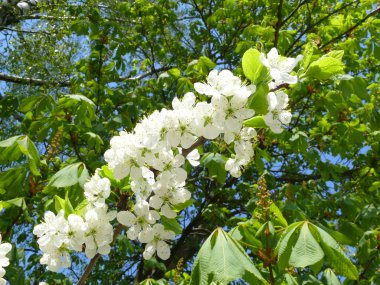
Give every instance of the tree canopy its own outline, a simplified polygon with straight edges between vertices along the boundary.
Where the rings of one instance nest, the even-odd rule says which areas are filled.
[[[12,244],[12,248],[0,245],[0,270],[4,265],[6,279],[12,284],[149,284],[380,284],[379,266],[380,232],[380,80],[380,7],[378,1],[365,0],[347,1],[302,0],[298,1],[200,0],[72,1],[2,0],[0,7],[0,242]],[[112,247],[108,255],[95,254],[90,260],[81,250],[71,252],[71,266],[54,273],[40,263],[42,253],[33,230],[46,219],[46,212],[60,213],[84,215],[86,204],[85,185],[96,172],[110,181],[111,193],[104,201],[111,210],[125,211],[137,208],[129,177],[117,177],[104,153],[115,147],[110,141],[122,131],[133,132],[137,124],[163,108],[172,109],[173,98],[181,99],[188,92],[197,93],[197,100],[208,100],[197,84],[206,83],[213,69],[220,71],[228,69],[241,80],[244,89],[256,85],[245,107],[255,111],[256,116],[244,122],[245,126],[255,128],[256,134],[252,141],[254,156],[243,168],[241,175],[234,175],[226,164],[236,152],[223,136],[208,140],[207,133],[181,152],[185,157],[194,149],[201,155],[200,166],[192,168],[188,161],[183,166],[187,173],[186,188],[191,194],[191,199],[170,208],[178,218],[162,218],[165,231],[173,231],[177,237],[169,242],[171,254],[165,261],[158,255],[144,260],[144,243],[126,237],[129,226],[121,225],[119,217],[109,223],[113,226]],[[271,108],[268,92],[288,94],[289,102],[275,112],[289,110],[293,117],[280,134],[268,125],[265,115]],[[274,48],[284,57],[298,60],[286,74],[297,79],[295,84],[285,81],[274,85],[272,68],[265,65],[265,56],[269,57]],[[11,264],[3,264],[2,251],[6,252]]]

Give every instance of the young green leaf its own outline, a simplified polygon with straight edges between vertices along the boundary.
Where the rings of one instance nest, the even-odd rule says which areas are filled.
[[[261,54],[258,50],[254,49],[248,49],[244,54],[242,59],[242,63],[243,71],[245,75],[249,80],[256,85],[257,85],[264,82],[265,84],[268,80],[269,76],[269,72],[267,68],[261,63],[260,58],[260,54]]]
[[[307,77],[315,79],[324,80],[328,79],[334,76],[335,75],[340,74],[344,72],[344,68],[345,66],[341,59],[335,57],[331,57],[327,55],[326,55],[311,63],[308,68],[305,74]]]
[[[333,271],[329,268],[327,268],[324,272],[323,274],[322,281],[324,281],[324,284],[329,285],[341,285],[341,283]]]
[[[217,228],[211,235],[202,246],[195,261],[191,277],[190,285],[208,285],[214,282],[218,284],[227,284],[232,281],[242,278],[251,284],[267,284],[249,257],[239,243],[235,240],[227,233],[220,228]]]
[[[320,228],[314,225],[311,225],[320,240],[320,243],[326,256],[328,263],[334,268],[337,273],[346,277],[353,280],[357,280],[359,275],[357,269],[346,255],[339,245],[327,232]]]
[[[322,249],[311,233],[309,229],[309,222],[304,222],[304,223],[301,229],[299,237],[293,249],[289,259],[289,264],[295,267],[299,267],[303,268],[310,265],[314,264],[320,261],[324,257],[324,253]]]
[[[282,270],[289,266],[289,259],[291,255],[292,251],[292,249],[294,246],[297,240],[296,230],[301,226],[303,222],[298,222],[291,224],[282,234],[275,250],[278,256],[278,262],[277,264],[280,270]]]
[[[244,126],[256,128],[267,128],[267,125],[265,124],[264,117],[262,116],[256,116],[254,117],[249,119],[245,121],[244,122]]]
[[[60,188],[67,187],[74,185],[78,183],[82,186],[89,177],[89,174],[86,167],[84,163],[80,162],[79,163],[71,164],[62,169],[55,174],[50,180],[48,186],[44,190],[45,193],[50,193],[52,187]]]

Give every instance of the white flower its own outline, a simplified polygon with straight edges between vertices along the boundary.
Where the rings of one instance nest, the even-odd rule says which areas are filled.
[[[172,178],[165,175],[161,175],[158,180],[153,189],[155,195],[152,196],[149,201],[150,206],[157,210],[160,209],[162,214],[168,218],[175,218],[177,215],[175,211],[171,207],[177,204],[183,203],[190,199],[191,195],[189,191],[185,187],[185,182],[178,183]]]
[[[119,223],[124,225],[128,227],[127,235],[129,239],[134,240],[142,235],[150,229],[150,225],[154,224],[160,218],[159,214],[155,211],[149,209],[149,204],[147,201],[139,199],[134,208],[134,214],[129,211],[120,211],[117,215],[117,219]]]
[[[2,237],[0,233],[0,284],[6,284],[6,280],[1,277],[4,277],[5,273],[4,267],[7,267],[9,264],[9,260],[6,256],[10,251],[12,247],[13,246],[9,243],[1,243],[2,241]]]
[[[42,258],[41,256],[40,263],[43,265],[47,265],[47,269],[54,272],[58,272],[61,268],[66,268],[70,267],[71,263],[71,261],[69,253],[64,249],[53,247],[52,247],[46,252],[44,252]]]
[[[250,118],[254,115],[254,110],[245,108],[248,98],[241,95],[237,95],[232,97],[228,100],[225,96],[214,96],[212,99],[212,104],[217,111],[216,118],[217,123],[222,129],[224,133],[224,138],[227,144],[232,143],[231,136],[234,133],[239,133],[242,126],[243,120]]]
[[[272,92],[268,93],[267,98],[269,106],[268,109],[269,112],[264,116],[264,121],[270,128],[274,133],[280,133],[283,131],[282,124],[289,124],[292,116],[290,112],[284,110],[288,104],[288,95],[281,91],[277,91],[276,93]]]
[[[111,248],[110,245],[113,240],[113,228],[109,221],[113,220],[116,216],[116,212],[113,211],[107,212],[107,206],[102,208],[89,208],[85,215],[85,221],[87,226],[85,234],[85,243],[86,247],[85,252],[87,257],[90,258],[94,257],[96,253],[99,253],[105,255],[109,253]]]
[[[169,142],[172,147],[176,147],[179,145],[186,149],[190,147],[194,143],[196,139],[193,129],[193,107],[195,103],[195,95],[190,92],[186,93],[181,101],[177,98],[173,98],[172,105],[174,110],[173,114],[173,118],[174,122],[168,131],[167,138]]]
[[[101,178],[99,175],[99,169],[97,169],[95,173],[88,182],[84,184],[84,190],[85,190],[84,194],[87,200],[95,206],[98,207],[103,207],[105,204],[105,199],[108,198],[111,192],[111,184],[108,178]]]
[[[198,137],[203,137],[207,139],[214,139],[219,136],[222,131],[218,125],[217,126],[217,121],[216,116],[217,112],[212,105],[205,102],[200,102],[195,106],[194,110],[194,114],[196,114],[194,124],[195,122],[195,127],[196,133]]]
[[[183,97],[181,101],[176,97],[173,99],[172,104],[173,110],[180,111],[191,111],[195,103],[196,98],[195,97],[194,93],[190,92],[187,92]]]
[[[200,159],[200,155],[198,151],[198,149],[195,149],[191,151],[186,157],[186,158],[192,166],[198,166],[200,164],[199,159]]]
[[[163,260],[167,260],[170,256],[170,249],[169,245],[164,241],[171,240],[175,238],[174,232],[165,230],[163,224],[155,224],[151,229],[149,235],[146,236],[143,242],[147,244],[144,251],[143,255],[144,259],[151,259],[155,252],[157,252],[158,257]]]
[[[67,237],[67,233],[69,229],[68,221],[64,217],[64,213],[62,209],[56,216],[52,211],[47,211],[44,216],[44,222],[35,226],[33,232],[33,234],[38,236],[39,238],[37,242],[39,245],[42,251],[45,251],[44,248],[53,246],[59,249],[65,242]]]
[[[297,83],[297,76],[290,75],[290,73],[293,69],[303,57],[302,55],[299,55],[295,58],[288,58],[280,56],[276,48],[272,48],[266,57],[262,52],[260,56],[260,60],[262,64],[270,69],[270,74],[274,82],[269,88],[273,88],[279,85],[284,83],[293,84]]]
[[[70,214],[68,217],[68,221],[69,229],[67,233],[67,239],[64,243],[71,249],[77,251],[82,251],[82,246],[85,241],[85,232],[87,229],[87,225],[80,216],[74,214]]]
[[[241,168],[243,164],[239,160],[231,158],[229,158],[226,163],[225,166],[225,170],[229,172],[232,176],[237,178],[241,176]]]
[[[157,153],[155,159],[151,161],[148,161],[148,164],[155,169],[159,171],[163,174],[173,175],[177,181],[185,181],[187,176],[187,172],[181,167],[184,163],[185,159],[182,154],[178,154],[174,155],[173,151],[171,150],[162,150],[161,152]]]
[[[133,175],[137,170],[138,172],[141,163],[136,155],[137,151],[135,144],[135,137],[131,134],[125,132],[121,132],[120,136],[116,136],[111,139],[111,148],[105,152],[104,157],[109,167],[113,172],[116,179],[121,179],[129,175],[129,174]]]
[[[232,96],[238,94],[248,95],[247,97],[255,91],[255,86],[241,86],[243,85],[240,78],[233,75],[231,71],[227,70],[223,70],[218,74],[218,70],[212,70],[209,74],[207,78],[207,83],[195,83],[194,88],[198,93],[203,94],[210,96],[218,96],[222,95],[227,96]]]

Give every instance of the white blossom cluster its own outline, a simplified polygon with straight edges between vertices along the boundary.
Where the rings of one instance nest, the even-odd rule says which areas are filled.
[[[0,233],[0,285],[4,285],[6,284],[6,280],[4,279],[3,278],[6,272],[4,268],[5,266],[6,268],[9,264],[9,260],[7,256],[6,256],[10,251],[12,247],[10,243],[2,243],[2,237]]]
[[[297,83],[297,76],[291,75],[289,74],[303,57],[302,55],[299,55],[295,58],[289,58],[280,56],[276,48],[272,48],[267,55],[261,54],[260,59],[263,65],[269,69],[272,80],[269,84],[269,89],[275,89],[284,84],[293,84]],[[264,118],[266,125],[275,133],[280,133],[283,131],[282,124],[286,125],[290,123],[292,115],[286,109],[288,105],[288,95],[281,90],[273,92],[268,92],[267,99],[269,105],[268,112]]]
[[[85,212],[84,217],[74,214],[70,214],[66,220],[63,209],[56,216],[52,211],[47,211],[44,216],[44,222],[35,226],[33,232],[38,238],[38,244],[43,253],[40,263],[45,264],[49,270],[56,272],[61,268],[68,268],[71,264],[69,251],[76,251],[81,252],[85,247],[85,253],[88,258],[92,258],[97,253],[107,255],[110,251],[110,245],[113,239],[113,228],[110,223],[116,216],[116,211],[109,211],[105,201],[110,194],[110,181],[106,178],[101,178],[96,170],[95,175],[84,185],[85,191],[85,196],[89,203]]]
[[[226,168],[233,176],[237,177],[241,175],[241,168],[250,162],[253,156],[253,149],[251,141],[256,134],[253,128],[243,128],[243,121],[254,116],[254,110],[245,108],[248,98],[255,90],[255,86],[245,86],[240,79],[227,70],[219,71],[213,70],[207,78],[207,83],[195,83],[194,88],[200,94],[211,98],[206,101],[197,101],[196,95],[191,92],[185,94],[181,101],[176,97],[172,103],[173,110],[164,109],[154,112],[137,124],[132,133],[122,132],[111,140],[111,147],[105,154],[105,158],[116,179],[121,179],[129,175],[131,183],[131,188],[137,198],[133,211],[122,211],[118,213],[117,218],[120,223],[128,227],[127,236],[132,240],[137,240],[146,244],[143,256],[148,260],[155,252],[162,260],[170,257],[170,249],[167,241],[175,238],[174,232],[165,230],[163,225],[159,223],[161,216],[172,219],[177,216],[175,206],[185,202],[191,198],[191,194],[185,187],[187,173],[183,168],[186,158],[193,167],[199,165],[200,154],[196,148],[189,149],[201,137],[211,140],[221,136],[227,144],[233,143],[236,155],[228,160]]]
[[[132,132],[123,131],[110,140],[110,149],[106,151],[104,157],[115,178],[120,180],[128,176],[131,189],[134,194],[134,206],[128,211],[108,211],[106,200],[111,194],[111,183],[109,179],[101,176],[101,172],[97,170],[93,177],[84,185],[85,196],[89,204],[82,216],[71,214],[66,218],[63,210],[57,214],[46,212],[44,222],[34,227],[34,234],[38,236],[38,243],[43,253],[40,263],[47,265],[50,270],[54,271],[70,266],[69,251],[84,251],[90,259],[97,253],[108,254],[113,237],[113,230],[110,222],[116,217],[119,223],[127,227],[127,237],[132,240],[136,240],[146,245],[142,256],[148,260],[155,254],[164,261],[170,257],[170,240],[175,239],[175,233],[164,228],[162,218],[173,219],[177,217],[177,206],[191,199],[191,194],[186,188],[187,173],[184,167],[186,159],[191,166],[200,165],[200,154],[196,147],[199,141],[219,139],[228,145],[233,145],[234,153],[226,160],[225,169],[234,177],[241,177],[243,167],[248,165],[254,156],[253,141],[256,136],[256,129],[242,126],[244,121],[254,116],[254,110],[246,107],[249,97],[257,90],[254,85],[245,85],[238,76],[234,76],[229,70],[213,71],[209,74],[205,83],[194,83],[196,93],[190,92],[185,94],[182,99],[174,98],[171,110],[161,109],[144,118],[137,124]],[[272,79],[271,88],[275,88],[284,83],[295,84],[298,78],[289,74],[301,58],[292,59],[279,57],[276,49],[272,49],[267,57],[263,54],[260,59],[265,66],[269,68]],[[288,124],[291,119],[291,113],[287,111],[288,97],[282,90],[268,93],[268,112],[263,118],[273,132],[281,133],[283,124]]]

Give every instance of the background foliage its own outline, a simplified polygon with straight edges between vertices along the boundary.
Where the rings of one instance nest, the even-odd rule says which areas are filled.
[[[290,106],[294,116],[288,129],[279,136],[260,128],[255,149],[255,163],[248,168],[240,179],[231,178],[224,170],[225,158],[213,151],[228,151],[223,143],[206,145],[203,150],[207,154],[199,168],[190,174],[189,186],[195,202],[181,213],[184,230],[172,246],[172,257],[166,262],[155,260],[142,262],[141,247],[122,235],[118,236],[110,257],[99,258],[87,281],[91,284],[133,284],[150,277],[157,279],[164,278],[176,284],[189,284],[190,272],[205,255],[195,258],[200,246],[210,234],[231,248],[245,248],[249,256],[268,282],[282,284],[380,284],[379,268],[380,166],[380,111],[379,106],[380,28],[379,7],[377,1],[249,1],[245,0],[137,1],[84,1],[29,1],[29,9],[20,9],[16,2],[3,1],[0,6],[0,233],[14,245],[7,277],[11,284],[36,284],[44,280],[52,284],[72,284],[79,280],[89,261],[81,255],[74,256],[72,269],[57,274],[48,272],[39,263],[38,247],[30,232],[45,211],[68,206],[61,201],[69,198],[73,210],[80,210],[83,193],[81,186],[101,163],[110,138],[122,129],[130,130],[143,115],[169,105],[172,99],[192,89],[193,82],[203,81],[211,68],[231,68],[244,77],[241,61],[244,52],[253,47],[266,53],[274,46],[284,55],[294,57],[301,52],[312,61],[334,50],[334,57],[344,62],[346,74],[331,78],[328,72],[313,67],[297,87],[289,90]],[[258,178],[264,174],[267,184],[257,185]],[[220,229],[214,231],[217,225],[232,231],[229,235]],[[327,232],[344,247],[339,246],[326,236]],[[116,203],[120,190],[115,192],[112,202]],[[157,284],[152,279],[142,284]]]

